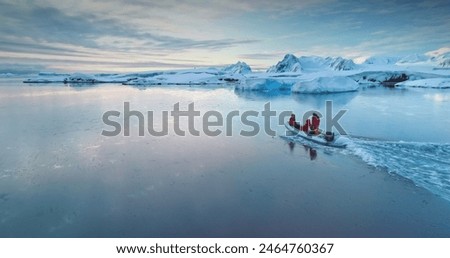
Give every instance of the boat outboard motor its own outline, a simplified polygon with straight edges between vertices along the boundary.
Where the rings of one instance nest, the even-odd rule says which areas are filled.
[[[334,132],[330,132],[328,131],[326,132],[324,137],[327,142],[330,142],[334,140]]]

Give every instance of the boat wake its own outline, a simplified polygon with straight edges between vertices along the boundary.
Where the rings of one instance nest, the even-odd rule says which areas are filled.
[[[450,144],[446,143],[425,143],[419,142],[387,141],[347,136],[346,141],[347,147],[344,149],[337,149],[333,151],[348,155],[357,156],[369,165],[381,169],[385,170],[389,173],[395,174],[413,181],[416,186],[424,188],[435,194],[440,196],[450,201]],[[306,140],[290,137],[285,137],[306,143]],[[314,148],[331,148],[314,144]]]
[[[422,187],[450,201],[450,144],[393,141],[368,140],[352,138],[350,136],[347,149],[342,151],[345,154],[355,155],[359,157],[368,164],[375,167],[385,169],[390,173],[394,173],[408,179],[412,180],[417,186]]]

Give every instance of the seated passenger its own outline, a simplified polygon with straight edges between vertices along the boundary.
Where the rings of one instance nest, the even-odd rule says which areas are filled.
[[[318,134],[319,132],[320,121],[320,117],[315,113],[313,113],[311,125],[310,129],[315,132],[314,133],[314,134]]]
[[[295,115],[293,114],[291,114],[289,121],[289,125],[297,129],[300,129],[300,125],[295,121]]]

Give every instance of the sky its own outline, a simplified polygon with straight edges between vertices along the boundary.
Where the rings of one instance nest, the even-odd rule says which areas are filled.
[[[244,61],[255,70],[263,70],[277,63],[287,53],[303,56],[314,55],[350,58],[360,62],[371,56],[398,56],[418,53],[422,54],[450,48],[450,0],[415,1],[411,0],[370,1],[304,0],[212,0],[208,1],[192,0],[177,1],[169,0],[148,1],[144,0],[78,0],[74,1],[56,0],[0,0],[0,73],[8,71],[24,72],[39,71],[95,72],[129,72],[219,66]]]

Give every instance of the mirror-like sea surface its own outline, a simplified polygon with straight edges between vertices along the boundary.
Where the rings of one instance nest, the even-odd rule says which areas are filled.
[[[235,91],[232,86],[214,87],[165,86],[151,87],[134,87],[111,84],[92,85],[24,84],[18,79],[2,79],[0,85],[0,237],[274,237],[399,236],[450,236],[450,115],[450,90],[367,88],[357,92],[319,95],[301,95],[288,92],[261,92]],[[275,136],[265,133],[262,112],[267,102],[274,112],[293,111],[299,118],[305,111],[314,110],[326,114],[326,100],[333,102],[333,114],[347,110],[339,122],[347,133],[348,148],[340,149],[318,145],[287,134],[276,116],[271,117],[270,129],[276,132]],[[139,136],[139,119],[133,116],[130,121],[130,136],[123,136],[124,102],[129,102],[131,110],[142,112],[145,119],[144,128],[148,128],[148,111],[153,111],[153,125],[156,130],[162,128],[164,110],[168,112],[168,135],[160,137],[149,135]],[[226,115],[233,111],[258,111],[260,116],[247,118],[259,126],[259,133],[251,137],[241,136],[240,132],[255,129],[234,117],[227,123]],[[200,135],[190,135],[188,118],[182,117],[177,124],[170,113],[177,102],[184,112],[192,102],[200,115],[195,117],[193,125]],[[225,126],[210,127],[221,132],[218,136],[208,136],[203,131],[203,116],[209,111],[218,111],[223,117]],[[122,115],[110,118],[121,125],[122,133],[113,137],[102,136],[102,130],[112,131],[113,127],[103,123],[102,116],[106,111],[119,111]],[[175,126],[187,132],[185,136],[176,135]]]

